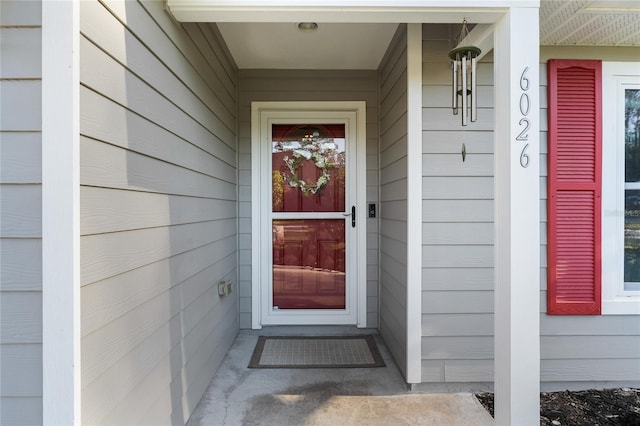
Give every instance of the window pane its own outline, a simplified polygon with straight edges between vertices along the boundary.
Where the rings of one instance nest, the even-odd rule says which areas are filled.
[[[274,220],[272,225],[273,239],[273,306],[279,309],[345,309],[345,221],[341,219],[318,220],[314,219],[288,219],[286,220]]]
[[[640,291],[640,190],[628,188],[625,192],[625,222],[624,245],[624,291]],[[629,183],[640,182],[640,89],[625,89],[625,181]]]
[[[332,124],[296,125],[278,124],[272,126],[272,203],[274,212],[343,212],[345,208],[345,161],[346,157],[345,144],[345,124]]]
[[[625,290],[640,290],[640,190],[627,190],[625,193],[625,221],[624,244],[624,272]]]
[[[625,92],[625,182],[640,182],[640,89],[626,89]]]

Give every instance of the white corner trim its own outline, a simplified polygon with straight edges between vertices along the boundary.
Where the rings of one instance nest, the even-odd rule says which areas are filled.
[[[261,208],[259,200],[259,196],[255,193],[255,188],[260,188],[261,164],[259,152],[260,152],[260,136],[261,132],[260,128],[261,124],[260,115],[261,104],[254,102],[251,108],[251,191],[251,232],[252,250],[251,277],[252,299],[252,308],[251,317],[252,329],[262,329],[261,320],[262,316],[261,307],[261,282],[262,260],[263,256],[256,255],[261,252],[261,225],[260,220]]]
[[[357,221],[360,225],[356,229],[357,237],[357,251],[358,259],[356,263],[358,280],[357,285],[358,289],[357,312],[357,328],[367,328],[367,267],[366,256],[367,250],[367,236],[366,193],[367,182],[366,159],[366,143],[367,139],[366,128],[366,102],[363,101],[353,102],[353,107],[356,112],[357,140],[356,173],[357,184],[356,199],[356,205],[361,207],[356,210]]]
[[[408,24],[407,29],[407,181],[407,321],[407,365],[406,378],[408,383],[418,383],[422,382],[421,373],[421,330],[422,254],[422,235],[420,231],[422,226],[422,24]]]
[[[65,425],[81,424],[80,292],[79,155],[79,3],[70,1],[42,1],[42,255],[43,259],[42,268],[43,395],[43,423]]]

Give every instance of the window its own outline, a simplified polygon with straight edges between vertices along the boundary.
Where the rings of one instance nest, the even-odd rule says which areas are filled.
[[[602,206],[602,266],[603,314],[640,314],[640,63],[603,62],[602,66],[603,102],[603,183]]]

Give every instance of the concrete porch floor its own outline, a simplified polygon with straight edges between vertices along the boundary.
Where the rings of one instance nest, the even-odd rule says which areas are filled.
[[[493,420],[471,393],[441,394],[410,392],[381,337],[376,335],[376,341],[387,367],[381,368],[328,369],[247,369],[248,364],[259,335],[308,334],[295,327],[276,327],[255,331],[241,330],[208,388],[188,422],[188,426],[209,425],[430,425],[472,426],[493,425]],[[350,331],[345,329],[340,333],[312,333],[317,334],[356,334],[363,331]]]

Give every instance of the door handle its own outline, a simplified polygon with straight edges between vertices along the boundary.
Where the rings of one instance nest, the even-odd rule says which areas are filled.
[[[352,206],[351,211],[351,213],[343,213],[344,218],[345,217],[347,217],[351,216],[351,223],[352,227],[355,227],[356,225],[356,221],[355,206]]]

